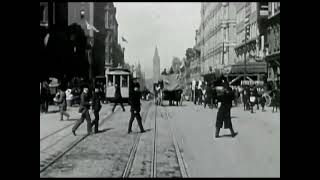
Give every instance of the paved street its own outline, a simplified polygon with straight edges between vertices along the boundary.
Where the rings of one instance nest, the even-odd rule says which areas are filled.
[[[122,112],[122,108],[118,107],[109,119],[105,120],[102,115],[100,127],[98,128],[103,132],[88,137],[81,142],[61,159],[55,163],[53,167],[51,167],[43,173],[40,174],[40,177],[111,177],[120,177],[128,157],[129,151],[133,141],[138,131],[136,121],[133,125],[133,133],[129,135],[127,134],[127,130],[130,113],[128,106],[126,106],[126,112]],[[77,138],[72,135],[63,137],[66,143],[64,143],[58,147],[50,148],[46,151],[51,151],[53,150],[57,152],[62,151]],[[109,104],[103,106],[100,114],[109,114],[113,104]],[[86,133],[86,122],[80,126],[79,131],[80,136]],[[147,109],[148,103],[142,102],[142,109]],[[69,127],[67,131],[71,132],[71,127]],[[144,115],[145,111],[142,111],[142,116]],[[52,143],[51,139],[48,143],[48,144]],[[40,161],[41,159],[41,152],[40,154]]]
[[[267,112],[256,111],[256,113],[244,112],[242,107],[232,108],[231,112],[232,120],[235,131],[239,133],[235,138],[227,137],[230,133],[228,129],[221,129],[220,134],[222,137],[218,139],[214,138],[214,128],[217,110],[205,109],[201,106],[195,106],[189,102],[185,102],[183,108],[179,107],[173,107],[167,108],[174,122],[179,143],[183,149],[184,157],[192,177],[280,177],[280,113],[271,113],[272,108],[267,108]]]
[[[280,177],[280,113],[271,113],[271,108],[267,108],[267,112],[255,111],[252,115],[249,111],[243,112],[242,107],[232,108],[231,115],[235,131],[239,133],[235,138],[228,137],[229,131],[224,129],[220,131],[221,138],[215,139],[213,131],[217,110],[194,105],[190,102],[184,102],[182,107],[170,106],[158,107],[155,117],[155,107],[151,101],[142,103],[143,109],[141,114],[146,118],[144,125],[147,132],[142,135],[133,164],[130,177],[150,177],[150,170],[154,129],[154,118],[157,117],[157,177],[181,177],[179,166],[169,129],[172,127],[187,167],[188,174],[192,177]],[[128,120],[130,116],[128,105],[125,113],[120,108],[106,121],[101,123],[100,128],[104,132],[87,137],[46,171],[40,174],[41,177],[121,177],[123,171],[129,158],[130,150],[139,130],[135,121],[133,125],[133,133],[128,135],[127,130]],[[75,140],[74,136],[65,136],[69,134],[72,126],[61,132],[58,138],[65,138],[64,142],[54,148],[48,147],[54,141],[48,137],[48,143],[42,143],[39,150],[50,151],[61,151]],[[50,125],[52,132],[71,122],[61,122],[56,120],[57,113],[52,113],[40,121],[41,127]],[[112,106],[108,104],[103,106],[101,114],[106,117],[109,113]],[[85,122],[79,130],[79,134],[85,134]],[[76,109],[70,108],[70,114],[74,113],[73,117],[77,117]],[[41,151],[40,160],[46,157]],[[50,133],[47,128],[46,133],[42,132],[43,135]],[[168,118],[164,117],[167,112]],[[51,124],[45,121],[52,121]]]

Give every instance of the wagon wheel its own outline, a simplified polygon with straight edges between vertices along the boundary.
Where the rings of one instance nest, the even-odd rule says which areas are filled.
[[[271,104],[271,98],[269,94],[265,94],[266,104],[266,105],[268,108]]]

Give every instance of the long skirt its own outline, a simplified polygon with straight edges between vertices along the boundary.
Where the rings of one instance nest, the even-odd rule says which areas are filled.
[[[222,128],[223,123],[224,125],[224,129],[227,129],[232,128],[232,125],[230,112],[231,108],[229,107],[224,106],[220,106],[220,107],[217,114],[216,124],[216,128]]]

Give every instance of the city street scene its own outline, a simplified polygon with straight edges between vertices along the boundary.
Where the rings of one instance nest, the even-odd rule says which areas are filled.
[[[40,177],[90,177],[141,178],[234,177],[280,177],[280,2],[175,2],[169,3],[77,2],[40,2],[40,172]]]

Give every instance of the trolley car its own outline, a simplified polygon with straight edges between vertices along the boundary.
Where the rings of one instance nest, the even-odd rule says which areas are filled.
[[[120,88],[122,97],[125,103],[126,102],[127,102],[129,98],[130,86],[130,85],[132,81],[132,75],[129,70],[122,68],[110,68],[109,71],[106,72],[106,101],[109,102],[114,100],[115,90],[115,83],[116,85],[117,83]]]

